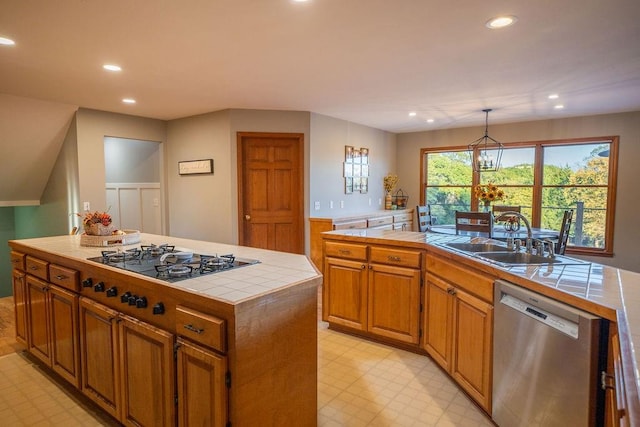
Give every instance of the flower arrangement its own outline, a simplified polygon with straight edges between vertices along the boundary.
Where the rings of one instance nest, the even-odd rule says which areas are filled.
[[[109,235],[116,231],[111,225],[112,223],[112,217],[106,212],[87,212],[84,214],[76,214],[84,219],[82,219],[84,229],[86,234],[91,235]]]
[[[506,198],[504,191],[494,184],[489,183],[485,185],[479,184],[474,188],[475,197],[486,204],[491,202],[496,201],[502,200]]]
[[[383,178],[383,183],[386,194],[390,194],[397,184],[398,183],[398,179],[397,175],[389,174]]]

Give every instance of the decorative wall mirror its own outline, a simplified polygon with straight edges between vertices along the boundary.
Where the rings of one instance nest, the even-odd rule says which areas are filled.
[[[369,148],[364,148],[356,149],[352,146],[345,146],[345,158],[343,172],[345,180],[345,194],[350,194],[354,192],[367,193],[368,191],[369,163]]]

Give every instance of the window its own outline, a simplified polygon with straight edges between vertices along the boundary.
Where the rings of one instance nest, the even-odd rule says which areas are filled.
[[[618,137],[576,139],[567,140],[504,144],[501,169],[496,172],[473,172],[466,147],[455,147],[444,149],[422,149],[422,156],[424,177],[422,203],[430,204],[432,213],[440,224],[454,223],[455,210],[478,210],[478,201],[472,197],[472,189],[475,184],[492,182],[504,190],[507,195],[506,199],[495,204],[518,205],[534,227],[559,229],[564,210],[573,209],[573,223],[570,235],[570,252],[574,253],[611,255],[613,244],[613,208],[615,201]]]

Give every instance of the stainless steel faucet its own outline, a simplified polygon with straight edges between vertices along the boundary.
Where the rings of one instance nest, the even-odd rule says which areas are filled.
[[[498,216],[494,218],[494,221],[501,221],[506,220],[514,216],[522,220],[527,228],[527,237],[525,243],[526,252],[531,253],[532,251],[532,243],[533,241],[532,236],[532,232],[530,224],[526,217],[520,213],[515,211],[505,211]]]

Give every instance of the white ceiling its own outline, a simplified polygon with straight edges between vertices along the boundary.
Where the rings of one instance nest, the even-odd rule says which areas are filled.
[[[0,35],[16,40],[16,46],[0,48],[0,93],[60,103],[62,109],[77,106],[161,119],[172,119],[228,108],[295,110],[311,111],[398,133],[443,128],[477,125],[484,122],[483,108],[493,108],[489,123],[500,123],[640,110],[640,0],[311,0],[303,4],[285,0],[34,0],[28,1],[0,0]],[[520,18],[515,26],[500,30],[489,30],[483,25],[490,17],[510,13]],[[124,71],[113,75],[102,70],[103,63],[118,63]],[[136,105],[121,104],[123,97],[135,97]],[[557,102],[546,99],[551,92],[561,95]],[[555,103],[564,103],[564,110],[554,110]]]

